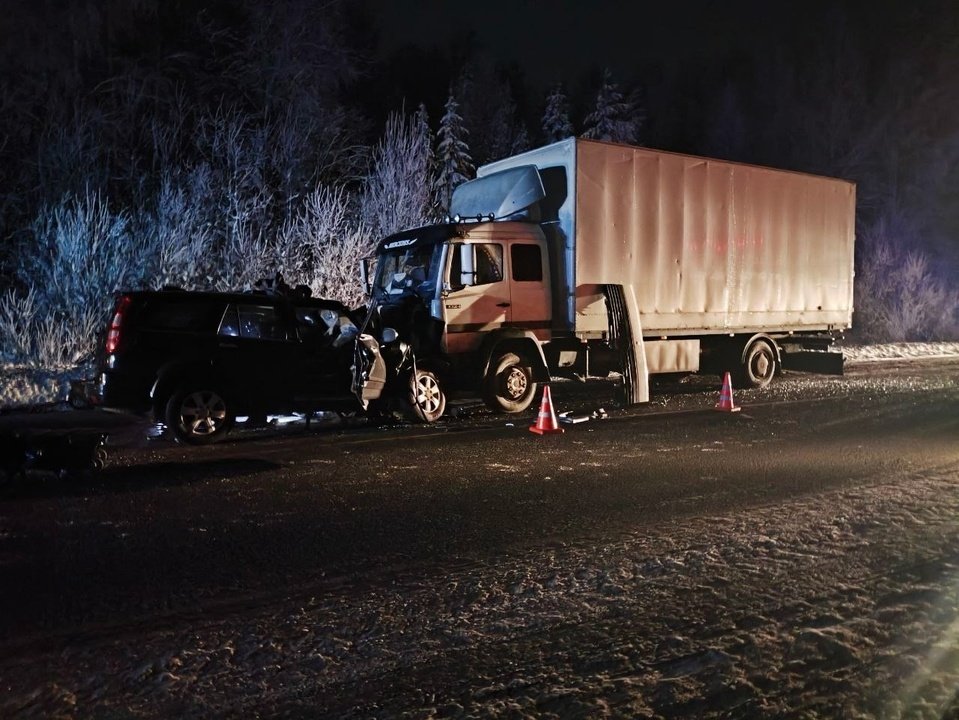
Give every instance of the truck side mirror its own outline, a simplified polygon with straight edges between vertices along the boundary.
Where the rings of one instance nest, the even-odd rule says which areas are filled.
[[[473,248],[470,244],[464,243],[460,246],[460,265],[461,269],[460,276],[460,285],[467,287],[475,284],[475,276]]]

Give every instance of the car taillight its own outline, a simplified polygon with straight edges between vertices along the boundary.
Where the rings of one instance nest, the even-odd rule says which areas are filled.
[[[120,297],[115,308],[115,312],[108,331],[105,348],[108,355],[113,354],[119,346],[121,334],[121,330],[125,314],[131,302],[131,298],[125,295]]]

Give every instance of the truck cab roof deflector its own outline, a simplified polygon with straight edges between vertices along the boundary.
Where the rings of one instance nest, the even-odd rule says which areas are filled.
[[[459,216],[462,220],[478,219],[503,219],[524,211],[534,205],[545,197],[545,191],[537,168],[532,165],[525,165],[490,174],[462,184],[455,189],[451,201],[450,216]]]

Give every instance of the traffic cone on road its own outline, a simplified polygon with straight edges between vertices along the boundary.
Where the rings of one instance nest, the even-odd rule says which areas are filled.
[[[719,400],[715,407],[716,410],[726,412],[738,412],[742,409],[734,404],[733,393],[730,373],[726,371],[724,378]]]
[[[549,385],[545,385],[539,414],[536,423],[529,428],[530,432],[542,435],[547,434],[556,434],[563,433],[564,429],[560,426],[552,403]]]

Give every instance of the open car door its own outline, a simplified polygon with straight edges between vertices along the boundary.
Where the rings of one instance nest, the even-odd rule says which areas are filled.
[[[363,408],[367,409],[369,402],[378,399],[381,395],[386,382],[386,363],[381,354],[379,345],[372,335],[363,333],[357,337],[354,347],[353,382],[352,389]]]

